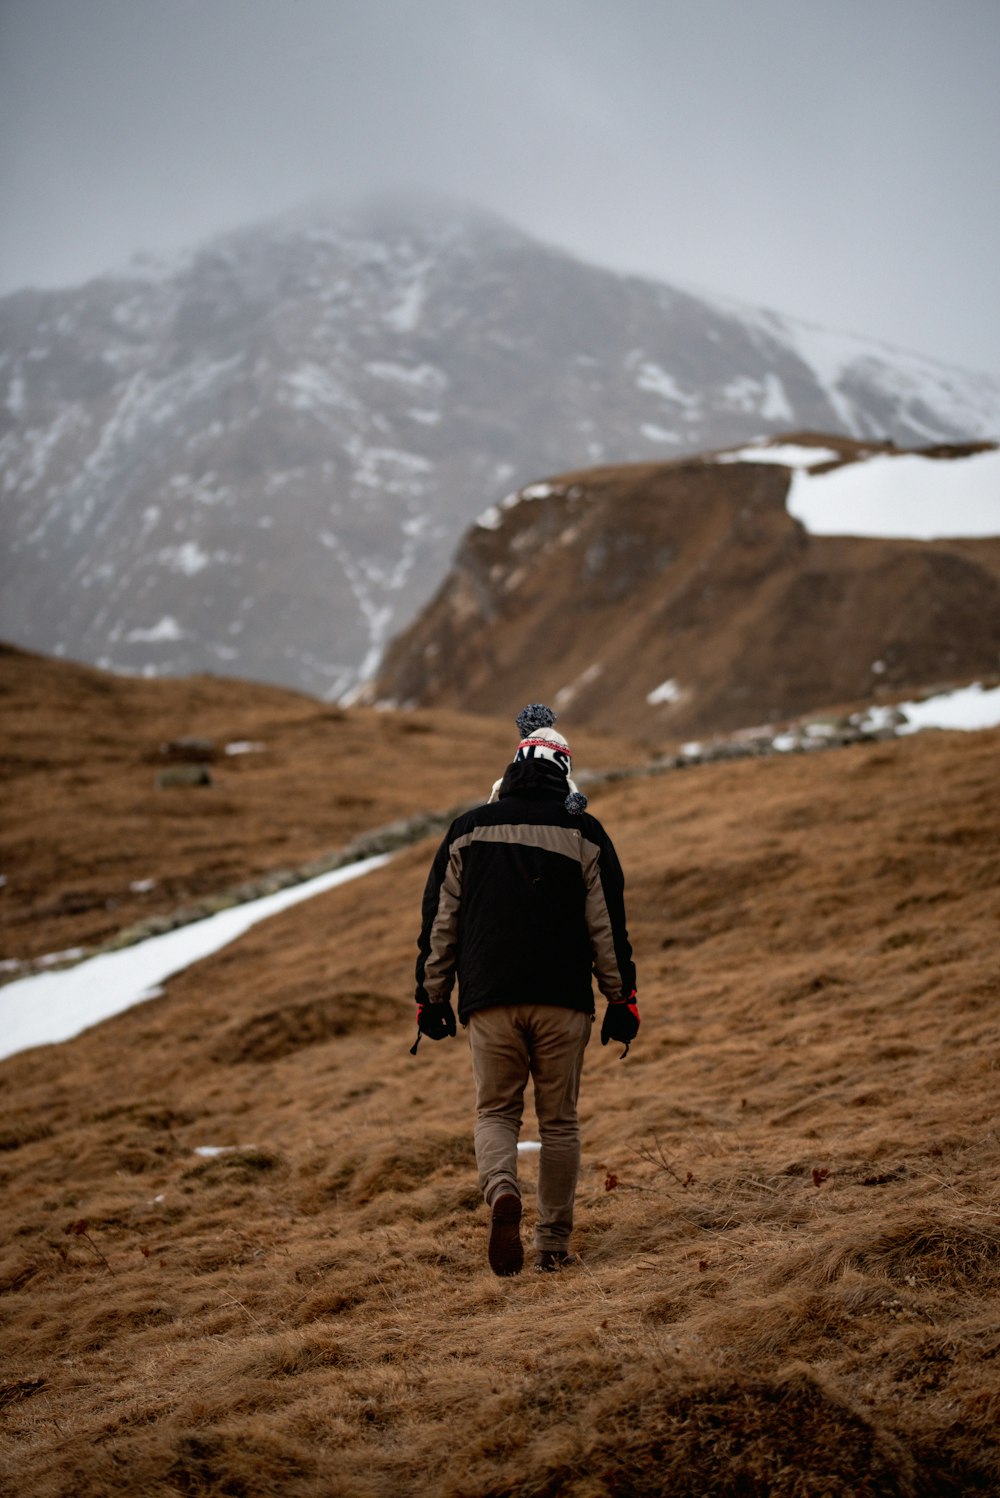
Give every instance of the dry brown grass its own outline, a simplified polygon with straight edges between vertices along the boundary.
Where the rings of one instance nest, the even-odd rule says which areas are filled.
[[[292,691],[213,677],[144,680],[117,677],[77,664],[51,660],[0,644],[0,791],[5,808],[0,838],[0,957],[22,959],[104,942],[132,923],[168,914],[251,879],[331,854],[367,831],[421,811],[441,812],[485,793],[513,752],[514,725],[443,711],[407,714],[341,709]],[[157,776],[171,764],[161,746],[185,737],[212,741],[211,786],[156,786]],[[580,732],[573,741],[578,765],[596,768],[641,761],[647,753],[636,744]],[[226,744],[240,741],[260,744],[258,752],[227,756]]]
[[[926,1495],[1000,1491],[1000,1205],[997,1194],[998,812],[996,770],[1000,733],[933,736],[820,756],[715,766],[610,787],[594,798],[625,864],[645,1020],[627,1062],[594,1044],[585,1069],[576,1269],[500,1282],[488,1273],[471,1146],[471,1082],[462,1038],[410,1055],[412,957],[429,845],[404,853],[386,869],[276,918],[169,983],[165,994],[66,1044],[13,1057],[0,1068],[3,1187],[9,1230],[0,1258],[5,1371],[0,1396],[9,1489],[40,1498],[121,1494],[591,1498],[606,1494]],[[192,1153],[202,1143],[236,1147],[211,1161]]]

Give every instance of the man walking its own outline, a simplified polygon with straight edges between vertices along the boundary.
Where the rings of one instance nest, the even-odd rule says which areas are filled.
[[[457,818],[435,856],[425,889],[416,976],[417,1032],[437,1040],[457,1032],[450,996],[457,976],[460,1020],[468,1029],[477,1099],[475,1143],[479,1183],[491,1212],[488,1261],[498,1276],[516,1275],[523,1267],[516,1151],[528,1075],[532,1076],[541,1143],[537,1195],[536,1270],[557,1270],[567,1262],[580,1157],[577,1100],[584,1053],[594,1017],[593,977],[608,1002],[600,1039],[630,1044],[639,1029],[634,966],[625,921],[622,871],[611,841],[571,779],[572,759],[569,743],[553,728],[555,714],[542,704],[529,704],[517,717],[520,746],[488,802]]]

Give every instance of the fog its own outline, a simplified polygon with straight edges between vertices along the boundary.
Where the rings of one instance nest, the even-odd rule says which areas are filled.
[[[407,184],[466,198],[591,261],[720,292],[973,367],[1000,371],[996,151],[1000,133],[1000,8],[991,0],[848,0],[824,7],[790,0],[380,0],[4,0],[0,14],[0,293],[28,285],[70,284],[122,264],[136,251],[164,252],[321,195],[346,199]]]

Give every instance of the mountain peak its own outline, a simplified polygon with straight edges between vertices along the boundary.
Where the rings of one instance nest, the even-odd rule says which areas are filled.
[[[372,673],[389,640],[434,595],[464,527],[513,488],[566,469],[677,457],[796,429],[912,445],[993,436],[1000,428],[1000,384],[766,313],[590,266],[538,243],[490,213],[436,194],[394,192],[348,209],[323,200],[217,238],[189,254],[74,289],[0,299],[0,444],[9,548],[0,566],[0,633],[26,646],[152,674],[212,669],[338,696]]]

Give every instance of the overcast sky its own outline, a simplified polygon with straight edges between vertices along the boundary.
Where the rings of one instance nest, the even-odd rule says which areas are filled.
[[[74,283],[125,262],[135,250],[167,251],[326,193],[347,197],[406,183],[463,196],[594,262],[712,290],[1000,374],[1000,0],[0,0],[0,289]]]

